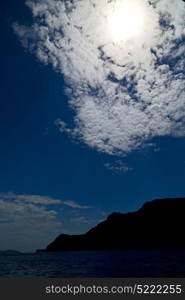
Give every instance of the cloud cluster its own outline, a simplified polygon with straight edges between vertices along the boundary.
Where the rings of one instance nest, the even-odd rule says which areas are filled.
[[[47,196],[33,195],[21,195],[13,193],[0,193],[0,231],[1,249],[15,249],[25,251],[35,250],[37,248],[43,248],[62,231],[63,225],[62,221],[60,220],[59,211],[61,205],[74,209],[84,209],[89,207],[83,206],[73,201],[64,201]]]
[[[27,4],[33,12],[34,24],[30,27],[14,24],[14,29],[24,46],[28,48],[35,53],[39,60],[46,64],[51,64],[55,70],[63,74],[66,82],[66,92],[70,98],[69,105],[75,110],[75,128],[71,129],[61,120],[59,124],[62,132],[72,133],[89,146],[109,154],[125,154],[139,147],[153,137],[166,135],[185,136],[185,5],[184,1],[164,0],[131,0],[139,4],[145,17],[145,28],[140,36],[125,40],[115,41],[111,33],[109,23],[110,16],[114,11],[116,3],[123,0],[36,0],[27,0]]]
[[[91,208],[89,207],[84,205],[80,205],[80,204],[74,201],[70,200],[63,200],[57,199],[47,196],[36,195],[20,194],[16,194],[11,192],[9,193],[0,193],[0,198],[6,199],[9,200],[14,201],[17,203],[25,203],[29,204],[29,203],[38,205],[41,204],[45,205],[54,204],[58,204],[67,206],[71,208],[75,208],[84,209]]]

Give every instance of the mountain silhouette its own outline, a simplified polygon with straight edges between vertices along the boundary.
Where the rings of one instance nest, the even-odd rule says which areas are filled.
[[[170,198],[168,199],[159,199],[147,202],[136,212],[124,213],[119,213],[115,212],[109,215],[107,219],[88,231],[87,233],[79,235],[73,235],[61,234],[51,243],[47,246],[45,250],[37,250],[40,251],[57,251],[80,250],[102,250],[125,249],[157,248],[181,248],[185,247],[184,230],[185,206],[185,198]]]

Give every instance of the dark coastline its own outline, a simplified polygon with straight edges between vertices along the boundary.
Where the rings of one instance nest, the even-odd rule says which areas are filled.
[[[61,234],[51,243],[44,249],[37,250],[38,253],[47,252],[69,251],[98,250],[149,249],[181,249],[185,248],[185,242],[183,229],[184,225],[185,198],[172,198],[168,199],[159,199],[148,202],[145,203],[138,211],[124,214],[125,213],[113,213],[104,221],[100,223],[95,227],[89,230],[86,234],[78,235],[71,235]]]

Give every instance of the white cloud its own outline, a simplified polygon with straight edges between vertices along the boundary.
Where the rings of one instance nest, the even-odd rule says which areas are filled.
[[[115,1],[99,0],[52,0],[38,1],[28,0],[27,4],[33,12],[34,24],[29,28],[15,24],[14,29],[19,36],[24,46],[30,48],[42,62],[52,64],[53,68],[63,74],[68,87],[66,91],[70,98],[69,103],[76,113],[74,130],[68,128],[67,124],[60,122],[60,130],[75,135],[89,146],[110,154],[125,154],[139,147],[152,137],[169,135],[176,136],[185,136],[185,77],[184,68],[185,54],[184,50],[185,44],[185,5],[184,1],[164,0],[133,0],[138,2],[145,17],[145,27],[141,35],[130,40],[114,42],[110,32],[109,19],[114,10]]]
[[[61,133],[64,133],[69,134],[75,136],[75,130],[68,127],[66,123],[62,120],[61,119],[57,119],[55,122],[55,126],[56,125],[58,126]]]
[[[91,208],[89,206],[81,205],[73,201],[69,200],[67,201],[65,201],[62,203],[72,208],[86,209]]]
[[[106,163],[105,166],[107,169],[112,171],[116,173],[125,173],[132,170],[133,169],[129,167],[122,162],[124,161],[118,160],[117,160],[113,163]]]
[[[17,203],[23,203],[40,204],[44,205],[53,204],[58,204],[67,206],[72,208],[76,208],[85,209],[90,207],[83,205],[81,205],[75,201],[67,200],[62,200],[53,198],[48,196],[32,195],[23,194],[9,193],[0,193],[0,199],[3,199],[12,200]]]
[[[0,193],[0,199],[3,198],[3,199],[14,200],[17,202],[39,204],[60,204],[61,202],[61,200],[54,199],[50,197],[46,196],[35,195],[17,194],[10,192],[12,193]]]

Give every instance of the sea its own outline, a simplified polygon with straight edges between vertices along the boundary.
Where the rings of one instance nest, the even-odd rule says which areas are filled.
[[[89,251],[78,251],[56,252],[49,253],[45,252],[41,253],[28,253],[16,255],[0,255],[0,277],[9,278],[15,278],[19,277],[26,278],[33,278],[37,277],[48,278],[104,278],[149,277],[185,277],[185,250],[168,250],[141,250]]]

